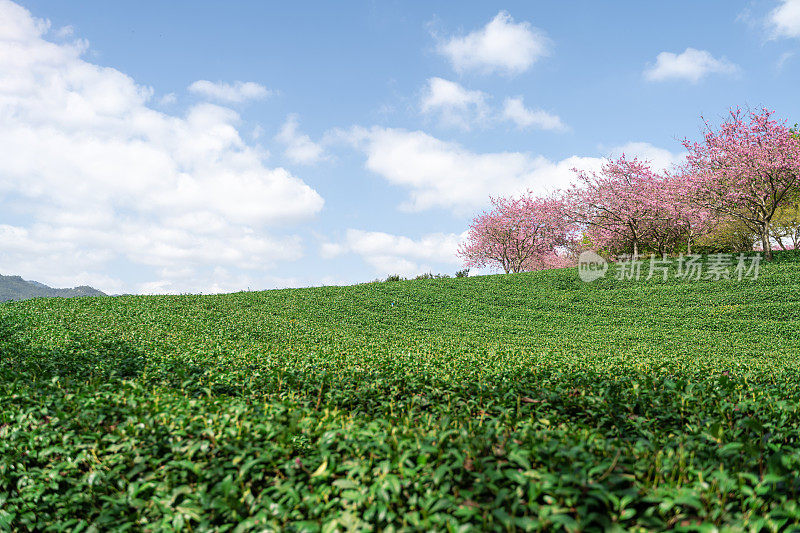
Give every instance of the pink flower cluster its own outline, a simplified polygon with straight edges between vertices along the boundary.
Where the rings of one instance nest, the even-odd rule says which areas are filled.
[[[762,248],[767,259],[771,259],[770,225],[779,209],[798,199],[800,184],[800,138],[783,122],[773,118],[774,112],[766,109],[745,114],[739,108],[730,111],[729,119],[716,131],[706,122],[706,132],[701,143],[684,140],[683,144],[689,151],[682,182],[690,203],[719,216],[727,216],[736,219],[760,237]]]
[[[570,238],[570,224],[564,214],[562,202],[556,197],[536,197],[529,192],[519,198],[491,198],[492,210],[482,213],[471,223],[467,241],[460,246],[459,253],[465,260],[465,266],[481,268],[488,266],[499,266],[507,273],[534,270],[550,267],[559,262],[556,248],[569,244]]]

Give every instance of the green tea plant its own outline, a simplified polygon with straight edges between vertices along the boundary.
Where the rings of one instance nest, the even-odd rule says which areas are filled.
[[[713,530],[780,530],[800,527],[800,334],[800,254],[780,251],[755,280],[619,280],[610,275],[590,283],[581,282],[574,268],[508,275],[418,280],[208,296],[142,296],[29,300],[0,306],[0,530],[219,530],[223,531],[468,530]]]

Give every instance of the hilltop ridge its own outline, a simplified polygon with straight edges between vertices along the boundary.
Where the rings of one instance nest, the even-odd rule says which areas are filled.
[[[87,296],[106,296],[106,294],[89,286],[80,286],[72,288],[53,288],[36,281],[29,281],[24,279],[20,276],[14,275],[10,276],[0,275],[0,302],[18,300],[22,300],[40,297],[60,297],[69,298]]]

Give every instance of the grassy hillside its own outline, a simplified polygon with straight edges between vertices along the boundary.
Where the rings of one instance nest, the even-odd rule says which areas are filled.
[[[139,528],[248,529],[338,530],[369,528],[453,529],[647,528],[763,525],[771,529],[799,523],[800,451],[800,255],[784,254],[754,281],[619,281],[609,277],[585,285],[572,269],[513,275],[384,283],[210,296],[85,298],[69,300],[35,300],[0,305],[0,524],[33,529],[131,525]]]

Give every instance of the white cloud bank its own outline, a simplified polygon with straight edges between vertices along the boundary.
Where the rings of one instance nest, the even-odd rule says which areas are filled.
[[[680,54],[668,52],[662,52],[657,56],[655,64],[647,68],[643,73],[646,80],[654,82],[670,80],[685,80],[695,84],[709,74],[735,74],[740,69],[736,65],[723,58],[719,59],[715,58],[708,51],[695,49],[690,47]]]
[[[381,232],[348,229],[343,241],[339,243],[323,243],[319,253],[326,259],[349,253],[358,255],[367,263],[372,266],[379,275],[399,274],[403,276],[411,276],[427,272],[438,273],[437,267],[456,267],[462,262],[456,255],[459,243],[463,241],[467,234],[437,233],[425,235],[418,239]]]
[[[782,0],[779,5],[772,10],[768,15],[766,21],[767,25],[771,31],[773,37],[797,38],[800,37],[800,0]]]
[[[438,48],[439,53],[447,57],[456,71],[461,72],[472,70],[484,73],[499,72],[509,74],[518,74],[527,70],[534,63],[548,53],[549,41],[541,30],[533,27],[527,22],[515,23],[509,12],[501,11],[484,27],[463,36],[452,37],[439,43]]]
[[[231,84],[223,82],[213,82],[206,80],[199,80],[192,83],[188,88],[188,90],[209,99],[229,103],[241,103],[250,100],[256,100],[266,98],[274,93],[258,83],[237,81]]]
[[[244,142],[237,129],[239,115],[230,109],[206,103],[191,107],[184,116],[167,115],[150,107],[153,91],[115,69],[95,65],[82,58],[88,45],[82,41],[56,44],[45,39],[49,24],[33,17],[26,9],[6,0],[0,0],[0,215],[0,271],[63,286],[90,282],[107,291],[146,291],[141,283],[112,278],[106,273],[112,270],[137,272],[160,268],[165,278],[145,282],[174,290],[204,290],[215,285],[214,269],[224,267],[260,270],[278,261],[296,259],[303,253],[297,236],[276,237],[265,234],[267,227],[310,218],[322,208],[323,199],[310,187],[284,169],[265,167],[263,151]]]
[[[529,189],[537,193],[546,193],[569,186],[575,178],[571,169],[598,170],[606,160],[602,157],[589,157],[573,156],[557,161],[524,152],[500,152],[478,153],[468,150],[458,143],[443,141],[424,132],[393,128],[373,127],[369,129],[356,127],[346,132],[340,132],[340,136],[352,143],[366,155],[366,168],[393,184],[405,188],[409,196],[399,207],[411,212],[437,208],[449,209],[458,214],[467,214],[485,205],[489,196],[506,195],[517,195]],[[655,168],[667,168],[682,156],[646,143],[629,143],[609,150],[609,155],[617,155],[624,152],[628,155],[653,160]]]
[[[462,214],[485,204],[489,195],[507,195],[520,193],[529,188],[543,192],[566,186],[572,179],[571,167],[599,168],[602,163],[600,158],[571,157],[558,162],[520,152],[475,153],[454,142],[443,141],[424,132],[390,128],[374,127],[370,129],[356,128],[348,132],[349,138],[367,155],[366,168],[393,184],[409,189],[409,199],[400,206],[403,210],[418,211],[434,208],[446,208]]]

